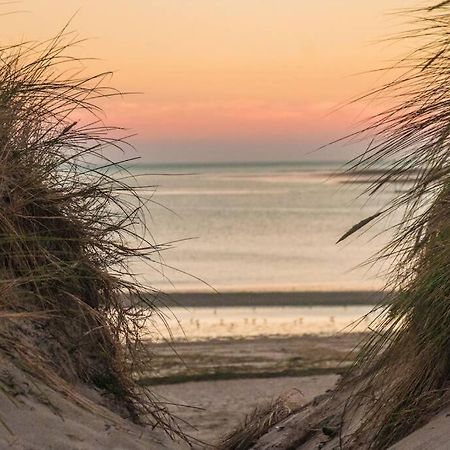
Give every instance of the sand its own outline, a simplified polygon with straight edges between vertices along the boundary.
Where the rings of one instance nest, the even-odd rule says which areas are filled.
[[[97,405],[98,410],[94,413],[79,406],[62,394],[52,390],[6,361],[2,361],[0,395],[0,449],[25,450],[107,450],[153,450],[174,449],[173,443],[160,433],[136,425],[101,406],[104,402],[97,391],[78,386],[78,390]]]
[[[448,407],[447,409],[439,413],[424,426],[411,434],[390,448],[390,450],[450,450],[450,410]]]
[[[215,339],[198,342],[177,342],[169,344],[148,344],[153,354],[150,363],[154,370],[142,381],[151,384],[167,384],[175,382],[204,381],[238,378],[267,378],[285,376],[302,376],[335,373],[352,363],[355,349],[363,338],[363,334],[352,333],[346,334],[326,336],[310,335],[282,337],[258,337],[250,339]]]
[[[315,396],[333,387],[338,377],[332,374],[308,376],[272,376],[298,370],[300,375],[313,371],[332,371],[338,362],[359,340],[361,336],[350,335],[346,336],[308,336],[284,338],[272,338],[260,337],[256,339],[217,340],[191,343],[177,343],[177,348],[187,365],[180,362],[168,346],[157,345],[155,349],[159,355],[153,362],[167,378],[178,383],[151,386],[152,390],[166,398],[168,402],[189,404],[195,408],[180,408],[173,406],[172,410],[183,420],[191,423],[197,430],[185,426],[184,430],[197,438],[207,441],[214,441],[222,434],[230,430],[256,406],[282,394],[294,396],[296,402],[307,402]],[[161,433],[139,427],[105,408],[106,404],[99,392],[84,386],[74,386],[75,391],[80,392],[96,404],[101,412],[95,414],[77,405],[62,394],[49,389],[37,380],[6,361],[2,361],[0,393],[0,423],[0,449],[66,449],[71,450],[118,449],[187,449],[186,445],[171,441]],[[199,376],[202,381],[187,381]]]
[[[337,375],[325,375],[324,376],[292,377],[211,381],[193,382],[155,386],[154,390],[172,403],[190,405],[198,409],[175,406],[172,407],[172,411],[183,420],[188,422],[197,429],[184,426],[185,431],[197,438],[207,442],[212,443],[235,426],[258,405],[269,401],[281,395],[288,397],[292,396],[296,402],[306,403],[310,401],[316,396],[334,387],[338,377]]]
[[[95,413],[77,405],[63,394],[54,391],[6,361],[2,361],[0,393],[0,449],[33,450],[43,449],[56,450],[187,450],[187,445],[171,441],[160,432],[143,428],[124,419],[104,407],[105,401],[98,391],[81,386],[74,386],[74,390],[86,396],[98,407]],[[239,379],[191,382],[154,386],[154,390],[173,403],[187,403],[199,409],[171,406],[181,419],[190,422],[198,429],[184,428],[196,437],[211,442],[233,427],[258,404],[266,402],[279,395],[287,396],[294,402],[303,404],[332,388],[338,379],[338,375],[322,375],[318,376]],[[450,408],[439,413],[420,429],[393,446],[391,450],[450,450]],[[316,449],[318,442],[311,442],[296,448],[303,449]],[[275,432],[276,437],[282,437],[285,430]],[[206,449],[206,445],[197,445],[196,449]],[[268,449],[275,447],[269,442]]]
[[[294,410],[289,416],[273,425],[257,439],[253,443],[249,450],[318,450],[335,450],[347,448],[346,438],[352,435],[361,425],[368,413],[368,404],[361,396],[361,401],[354,403],[347,402],[349,396],[354,393],[355,384],[348,384],[337,390],[328,392],[315,398],[312,402]],[[450,408],[448,407],[430,418],[426,424],[390,447],[389,450],[450,450]],[[364,440],[372,437],[369,430],[369,434],[360,436],[357,441],[350,444],[352,449],[366,450],[370,447]],[[241,433],[240,438],[244,438]]]
[[[1,425],[0,430],[0,449],[35,450],[41,449],[64,450],[154,450],[158,449],[183,450],[189,448],[185,443],[171,441],[161,433],[134,424],[103,407],[104,402],[99,392],[81,386],[73,387],[97,405],[98,410],[94,413],[79,406],[62,394],[54,391],[10,364],[3,364],[2,378],[10,380],[10,385],[0,396]],[[196,408],[188,408],[173,406],[172,410],[182,420],[188,421],[199,430],[184,426],[185,431],[202,440],[211,442],[230,429],[259,403],[267,401],[280,394],[296,396],[296,401],[308,402],[316,395],[334,386],[338,376],[329,375],[325,376],[194,382],[158,386],[155,391],[173,403],[188,403]],[[195,448],[206,448],[206,445],[196,445]]]

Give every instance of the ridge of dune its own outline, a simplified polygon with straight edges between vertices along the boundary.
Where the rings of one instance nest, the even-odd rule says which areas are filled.
[[[356,402],[351,399],[352,393],[355,386],[350,384],[343,388],[338,388],[318,396],[306,404],[293,408],[290,414],[281,420],[275,421],[266,429],[262,429],[260,435],[254,439],[252,444],[246,448],[253,450],[344,450],[348,448],[366,450],[372,437],[370,433],[361,436],[355,441],[349,443],[348,439],[356,430],[360,428],[366,417],[370,406],[366,399],[362,398]],[[421,426],[392,445],[388,446],[385,450],[450,450],[450,407],[447,407],[424,419]],[[251,440],[250,428],[255,429],[255,424],[264,422],[270,414],[274,415],[274,408],[265,412],[266,416],[253,417],[247,428],[235,433],[234,442],[242,442]],[[230,445],[231,441],[222,443],[221,450],[230,450],[238,447]]]

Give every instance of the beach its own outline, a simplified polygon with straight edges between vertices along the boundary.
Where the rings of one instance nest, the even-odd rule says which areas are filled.
[[[156,187],[148,192],[149,197],[156,193],[167,209],[154,206],[151,219],[157,232],[154,238],[169,245],[161,253],[160,273],[152,272],[152,284],[166,294],[157,295],[161,316],[155,317],[147,329],[151,368],[138,381],[165,398],[174,414],[198,429],[182,428],[197,438],[211,442],[232,429],[255,407],[276,397],[300,389],[306,398],[296,400],[298,404],[332,388],[338,378],[353,362],[356,348],[376,316],[370,310],[383,299],[379,291],[385,281],[378,271],[359,266],[379,248],[386,236],[374,236],[380,227],[375,227],[369,238],[361,239],[358,246],[336,246],[335,242],[353,224],[376,211],[377,205],[366,205],[358,196],[365,190],[362,184],[345,184],[333,175],[340,168],[340,163],[300,163],[201,164],[148,166],[137,165],[130,168],[143,184],[155,183]],[[394,194],[391,189],[381,194],[383,202]],[[136,266],[137,273],[150,274],[144,266]],[[169,242],[177,239],[175,252]],[[195,408],[177,407],[187,403]]]
[[[0,449],[29,450],[450,450],[450,240],[450,0],[357,2],[105,2],[45,0],[16,12],[15,2],[4,2],[0,76]],[[361,43],[374,38],[384,46],[374,52]],[[365,80],[346,76],[363,72]],[[391,7],[388,20],[380,12]],[[92,29],[100,36],[91,44]],[[115,71],[103,64],[114,60]],[[63,24],[49,35],[53,23]]]
[[[139,380],[140,384],[150,387],[180,420],[183,430],[197,439],[211,444],[238,425],[254,408],[259,407],[281,396],[296,406],[307,402],[333,388],[340,376],[354,361],[355,351],[366,333],[341,329],[336,326],[337,318],[331,323],[324,311],[347,311],[345,317],[349,320],[348,312],[357,307],[370,310],[373,306],[369,300],[376,298],[377,293],[324,293],[302,293],[279,294],[243,293],[236,295],[229,294],[222,297],[222,303],[214,308],[204,306],[211,303],[211,296],[180,295],[177,299],[179,305],[184,300],[186,310],[195,315],[202,311],[203,317],[198,330],[195,322],[183,321],[186,325],[186,335],[175,333],[176,338],[163,342],[147,342],[151,353],[152,371]],[[225,324],[241,319],[247,334],[243,337],[237,324],[231,328]],[[298,311],[309,312],[302,323],[298,323]],[[268,310],[274,325],[260,317]],[[276,320],[276,314],[286,308],[281,322]],[[328,332],[320,331],[320,326],[324,323],[329,327]],[[311,306],[311,301],[317,301],[318,306]],[[251,314],[259,318],[253,322]],[[268,334],[276,328],[278,333]],[[243,312],[250,316],[245,320]],[[280,299],[279,305],[274,299]],[[282,320],[289,320],[288,325]]]
[[[244,420],[246,414],[251,413],[254,408],[263,406],[280,396],[284,398],[294,406],[307,403],[317,396],[334,387],[339,377],[335,374],[313,376],[273,378],[245,379],[193,382],[155,386],[154,391],[167,401],[172,404],[171,409],[184,424],[183,428],[187,434],[208,444],[213,444]],[[199,444],[198,448],[205,447]]]
[[[338,335],[324,335],[312,334],[296,336],[261,336],[253,338],[214,339],[201,341],[183,342],[173,342],[157,344],[148,343],[151,352],[152,372],[140,379],[140,384],[147,385],[175,384],[192,381],[209,381],[235,379],[317,375],[341,372],[353,362],[354,351],[364,336],[362,333],[347,333]]]

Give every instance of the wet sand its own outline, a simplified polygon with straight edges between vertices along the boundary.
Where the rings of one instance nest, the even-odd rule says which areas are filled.
[[[229,431],[257,406],[281,395],[291,396],[296,405],[305,402],[333,387],[338,379],[337,373],[343,371],[352,363],[354,356],[353,350],[357,347],[364,335],[355,333],[330,336],[309,335],[285,337],[260,337],[252,339],[241,339],[211,340],[200,342],[179,342],[174,344],[179,357],[175,356],[170,346],[166,344],[153,344],[152,348],[156,353],[153,359],[153,367],[157,368],[159,374],[146,376],[140,382],[147,385],[152,384],[151,389],[170,405],[170,409],[183,421],[191,424],[194,428],[185,425],[184,430],[199,439],[212,442]],[[175,405],[192,405],[194,409]]]
[[[191,340],[177,339],[169,343],[149,341],[148,346],[152,353],[150,365],[153,369],[139,380],[142,385],[151,386],[152,391],[159,395],[173,413],[180,418],[185,432],[203,441],[213,443],[236,426],[257,406],[268,402],[280,396],[289,397],[298,406],[333,388],[339,377],[354,361],[355,351],[366,334],[353,332],[337,334],[262,335],[248,337],[238,336]],[[363,305],[367,307],[375,303],[374,294],[360,293],[341,293],[341,298],[334,293],[286,293],[274,302],[273,293],[258,293],[255,297],[259,306],[308,306],[311,299],[318,300],[321,307]],[[229,306],[244,306],[255,305],[250,294],[230,295],[226,301]],[[203,302],[211,308],[211,295],[203,297],[184,294],[182,298],[190,300],[193,309],[201,309]],[[218,312],[214,325],[220,333],[221,316]],[[309,318],[305,317],[303,323],[297,328],[301,331]],[[249,319],[248,326],[252,326],[253,319]],[[204,444],[196,448],[205,448]]]
[[[382,300],[384,294],[378,291],[318,291],[279,291],[237,292],[224,292],[220,293],[206,292],[192,292],[161,294],[157,297],[157,301],[162,306],[175,307],[173,306],[192,307],[211,307],[244,306],[254,307],[263,306],[337,306],[372,305],[376,304]]]
[[[309,335],[282,337],[260,337],[249,339],[217,339],[193,342],[177,342],[170,344],[149,344],[152,353],[151,366],[155,369],[140,380],[142,384],[151,385],[197,381],[234,379],[280,377],[329,374],[342,371],[351,364],[354,358],[354,352],[364,335],[359,333],[350,333],[330,336]]]

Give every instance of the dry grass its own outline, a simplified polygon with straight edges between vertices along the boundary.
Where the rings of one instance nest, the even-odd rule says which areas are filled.
[[[218,449],[225,450],[248,450],[254,445],[259,438],[269,431],[272,427],[286,418],[294,412],[285,399],[281,397],[273,401],[261,405],[257,407],[240,422],[239,426],[221,440]]]
[[[351,230],[351,234],[398,209],[404,210],[402,221],[396,225],[394,238],[374,259],[393,259],[387,290],[397,292],[386,300],[372,336],[365,344],[360,355],[357,370],[363,370],[363,391],[370,384],[377,394],[371,405],[371,411],[360,429],[347,443],[345,448],[352,448],[362,436],[369,437],[368,448],[384,449],[422,424],[424,420],[448,401],[447,391],[450,384],[450,210],[450,19],[450,2],[441,2],[420,10],[409,11],[411,31],[401,35],[400,40],[410,40],[410,45],[416,48],[393,68],[403,74],[368,96],[387,96],[393,106],[375,117],[357,137],[371,137],[371,144],[361,158],[353,161],[349,170],[365,174],[376,168],[384,167],[385,171],[377,176],[367,192],[373,196],[391,182],[403,184],[402,192],[377,215],[362,221]],[[404,183],[405,174],[413,174],[412,183]]]
[[[394,237],[370,262],[387,260],[391,263],[385,298],[376,309],[378,315],[372,326],[373,332],[364,343],[355,367],[337,389],[341,392],[353,392],[349,401],[328,412],[334,414],[345,404],[343,415],[355,413],[356,417],[344,419],[341,424],[357,422],[356,429],[352,428],[347,435],[339,434],[339,449],[386,449],[424,423],[433,414],[450,403],[450,107],[450,1],[430,3],[429,7],[405,12],[409,22],[409,31],[398,36],[401,41],[408,41],[413,50],[388,71],[394,74],[393,80],[362,98],[388,98],[390,106],[372,119],[362,130],[345,139],[371,139],[365,152],[349,164],[348,171],[356,176],[372,177],[373,181],[366,192],[373,197],[387,186],[396,182],[399,194],[376,214],[360,221],[343,236],[341,241],[398,210],[404,211],[401,221],[393,226]],[[275,404],[254,412],[241,426],[223,441],[223,449],[247,449],[276,422],[290,412]],[[293,448],[292,441],[282,448]]]
[[[54,388],[69,394],[71,383],[82,381],[103,390],[122,413],[136,421],[162,427],[171,434],[180,432],[164,406],[148,390],[140,391],[133,378],[141,369],[138,354],[144,350],[140,340],[140,331],[145,321],[158,313],[157,293],[137,280],[129,268],[130,261],[137,258],[152,264],[160,249],[151,239],[145,223],[146,204],[141,198],[132,178],[120,163],[108,159],[108,150],[121,148],[125,142],[113,137],[119,130],[105,126],[98,118],[100,100],[119,93],[104,86],[105,74],[86,77],[77,73],[79,65],[70,55],[71,41],[69,35],[63,33],[43,44],[26,43],[0,51],[0,351],[18,365]],[[74,399],[86,407],[90,402],[73,394]],[[85,118],[79,122],[74,121],[75,116]]]

